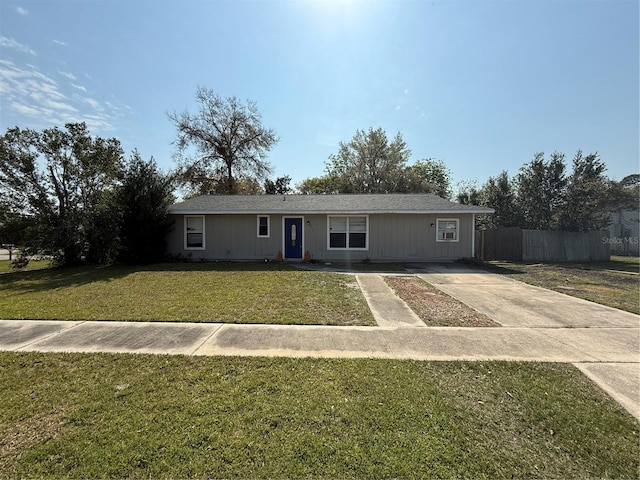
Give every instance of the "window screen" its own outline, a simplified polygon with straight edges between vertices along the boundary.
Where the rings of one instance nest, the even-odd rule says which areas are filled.
[[[204,222],[204,217],[186,217],[186,248],[204,248],[204,230],[203,226]]]
[[[329,217],[330,233],[330,248],[347,248],[347,217]]]
[[[440,220],[440,218],[437,222],[437,241],[443,242],[450,241],[458,241],[458,219],[446,219]]]
[[[258,236],[261,237],[269,237],[269,217],[267,216],[259,216],[258,219]]]
[[[329,248],[336,249],[367,249],[368,220],[366,216],[352,216],[350,217],[344,216],[329,217]]]

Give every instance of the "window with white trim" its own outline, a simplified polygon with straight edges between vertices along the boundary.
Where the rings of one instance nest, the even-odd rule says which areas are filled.
[[[184,224],[185,226],[185,250],[194,249],[205,249],[205,243],[204,216],[185,216]]]
[[[436,238],[436,242],[459,242],[459,219],[437,219]]]
[[[270,238],[270,216],[257,216],[257,236],[260,238]]]
[[[368,216],[328,216],[328,249],[357,249],[364,250],[368,249]]]

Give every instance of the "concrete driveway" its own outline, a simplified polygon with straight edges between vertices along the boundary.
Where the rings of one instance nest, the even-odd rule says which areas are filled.
[[[640,327],[640,316],[517,281],[507,277],[460,264],[433,264],[414,270],[417,275],[439,289],[491,318],[506,327],[527,327],[531,328],[550,327]]]

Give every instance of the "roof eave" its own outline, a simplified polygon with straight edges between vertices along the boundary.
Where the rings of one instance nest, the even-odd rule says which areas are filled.
[[[363,215],[386,214],[438,214],[442,215],[449,214],[490,214],[494,213],[494,209],[461,210],[457,209],[445,210],[429,209],[431,210],[388,210],[382,211],[360,210],[302,210],[298,211],[284,210],[271,211],[267,210],[227,211],[191,210],[169,211],[169,214],[176,215]]]

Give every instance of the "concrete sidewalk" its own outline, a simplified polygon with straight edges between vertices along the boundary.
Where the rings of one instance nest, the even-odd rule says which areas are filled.
[[[297,326],[215,324],[92,322],[16,321],[0,320],[0,350],[19,352],[33,351],[50,352],[99,352],[197,355],[374,358],[430,360],[490,360],[567,362],[575,364],[640,421],[640,365],[639,360],[640,328],[459,328],[443,327],[421,328]]]
[[[501,328],[428,327],[396,296],[378,274],[358,274],[357,280],[380,326],[373,327],[290,326],[188,323],[0,320],[0,350],[11,351],[149,353],[154,354],[380,358],[428,360],[495,360],[560,362],[573,363],[640,420],[640,332],[638,316],[527,285],[464,266],[431,266],[418,274],[437,287],[506,326]],[[498,303],[500,308],[487,308],[487,297]],[[565,313],[557,316],[553,310],[561,307]]]
[[[120,322],[22,321],[0,320],[0,350],[17,351],[142,353],[196,355],[288,356],[297,357],[367,357],[430,360],[513,360],[517,361],[639,363],[640,329],[628,328],[570,329],[546,328],[466,328],[444,327],[415,328],[303,326],[144,322]]]

